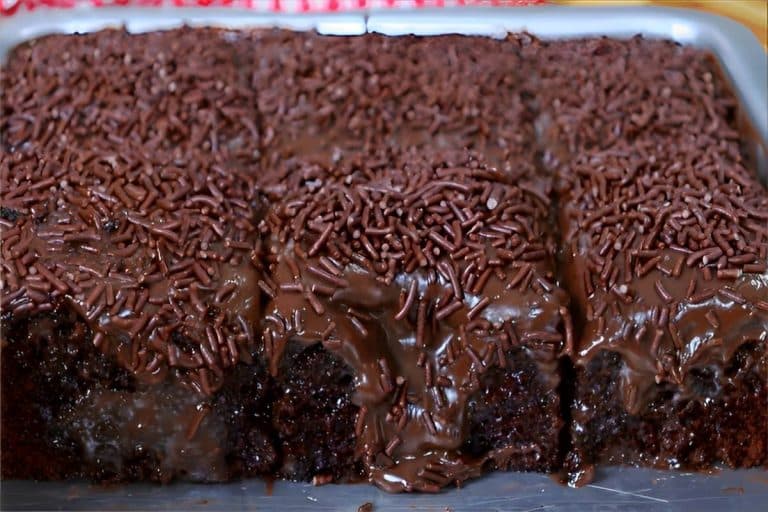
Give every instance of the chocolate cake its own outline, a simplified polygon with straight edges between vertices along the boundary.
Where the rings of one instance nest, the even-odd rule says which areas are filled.
[[[250,377],[258,379],[258,365],[251,356],[257,348],[253,325],[260,320],[258,237],[258,198],[252,179],[231,171],[222,175],[203,166],[192,168],[130,164],[131,153],[123,152],[119,161],[113,155],[65,150],[38,156],[17,152],[3,154],[0,163],[3,209],[3,390],[3,472],[26,477],[92,475],[98,478],[131,478],[133,469],[122,468],[135,456],[139,458],[138,475],[165,480],[187,473],[194,478],[225,478],[228,472],[216,453],[223,428],[218,419],[206,421],[210,398],[226,385],[233,369],[247,362]],[[16,434],[40,450],[22,450],[25,457],[40,457],[35,464],[23,464],[16,473]],[[80,463],[64,463],[58,473],[50,462],[59,448]],[[142,198],[149,199],[147,208],[137,204]]]
[[[471,149],[482,152],[487,161],[500,168],[509,168],[511,161],[532,171],[535,162],[529,158],[534,139],[533,115],[520,93],[520,85],[526,78],[526,69],[519,54],[520,40],[514,35],[502,40],[458,36],[412,37],[389,37],[372,34],[348,37],[333,37],[273,30],[251,32],[245,39],[253,58],[252,85],[259,93],[260,111],[264,118],[264,154],[271,168],[279,167],[286,159],[296,156],[327,164],[343,158],[346,153],[386,146],[440,149]]]
[[[637,38],[627,42],[603,40],[556,43],[538,51],[552,60],[540,68],[543,89],[542,132],[551,150],[549,164],[557,169],[560,232],[562,237],[561,276],[573,299],[581,330],[573,358],[576,370],[571,429],[573,449],[569,457],[576,481],[589,477],[593,463],[626,463],[702,470],[717,460],[734,467],[768,464],[768,357],[766,353],[768,323],[768,195],[741,157],[734,98],[725,88],[710,55],[664,42],[648,42]],[[580,64],[564,71],[566,61]],[[579,87],[558,87],[575,81]]]
[[[259,406],[267,374],[255,359],[261,303],[258,224],[263,206],[255,181],[259,142],[255,104],[254,92],[240,86],[241,72],[220,31],[182,30],[167,34],[130,35],[118,30],[83,36],[53,36],[18,47],[9,58],[2,86],[2,153],[0,157],[0,193],[2,198],[3,370],[2,467],[4,476],[41,478],[152,479],[166,481],[178,477],[216,481],[231,476],[224,457],[251,459],[245,466],[269,471],[275,457],[269,434],[261,433],[259,411],[246,421],[224,426],[224,417]],[[236,455],[224,453],[224,437],[236,447],[245,442]],[[199,58],[192,64],[186,56],[193,53]],[[222,409],[221,417],[209,413]]]
[[[181,29],[135,35],[120,30],[42,37],[12,50],[0,75],[1,470],[3,478],[115,481],[220,481],[261,475],[322,483],[367,480],[389,491],[436,491],[493,469],[571,473],[574,485],[589,480],[594,465],[619,463],[704,469],[722,462],[736,468],[768,464],[768,194],[743,155],[736,102],[710,53],[661,41],[592,39],[545,43],[525,34],[498,39],[475,37],[332,37],[284,30]]]
[[[553,262],[554,242],[548,225],[549,199],[538,181],[518,181],[465,152],[430,153],[416,149],[365,154],[328,169],[318,164],[299,165],[276,185],[264,187],[274,204],[266,216],[263,236],[268,247],[270,299],[265,310],[264,350],[271,372],[278,377],[308,350],[346,363],[347,373],[334,371],[328,391],[314,390],[302,408],[291,406],[285,411],[279,398],[278,435],[287,451],[283,471],[289,476],[306,474],[306,451],[319,457],[329,439],[312,436],[320,445],[294,442],[293,425],[336,393],[349,407],[335,413],[336,435],[349,440],[335,466],[325,467],[315,458],[313,472],[335,476],[333,468],[358,467],[376,484],[388,490],[437,490],[440,486],[478,474],[483,467],[552,471],[558,466],[560,429],[558,356],[564,348],[567,314],[565,297],[554,282]],[[353,396],[341,386],[355,376]]]

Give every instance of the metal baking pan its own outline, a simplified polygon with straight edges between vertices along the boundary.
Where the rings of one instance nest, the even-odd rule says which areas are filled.
[[[331,485],[316,487],[304,483],[249,481],[210,485],[181,483],[165,486],[142,484],[103,486],[80,482],[2,481],[0,489],[0,510],[49,510],[72,509],[107,510],[277,510],[354,511],[367,502],[373,505],[373,510],[490,511],[549,510],[553,511],[674,510],[718,511],[723,510],[768,510],[768,470],[719,470],[708,474],[605,467],[599,469],[594,482],[579,490],[561,486],[544,474],[496,473],[436,495],[389,495],[369,485]],[[40,9],[0,18],[0,62],[13,46],[31,38],[50,33],[86,32],[124,24],[129,31],[145,31],[174,27],[182,24],[236,27],[277,26],[301,30],[315,29],[324,34],[349,35],[376,32],[392,35],[456,33],[493,36],[526,30],[542,38],[569,38],[596,35],[627,37],[638,34],[711,49],[718,57],[748,116],[750,150],[754,153],[762,179],[768,183],[768,64],[763,47],[746,28],[725,18],[682,9],[643,7],[581,7],[473,8],[405,11],[362,11],[328,14],[269,14],[237,9],[108,7],[95,9],[89,7],[61,10]]]

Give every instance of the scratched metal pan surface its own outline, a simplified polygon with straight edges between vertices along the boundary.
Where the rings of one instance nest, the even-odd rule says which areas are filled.
[[[0,488],[0,510],[86,509],[91,510],[165,510],[354,511],[367,502],[377,511],[504,511],[549,510],[553,511],[668,510],[678,511],[768,510],[768,473],[764,470],[723,470],[705,474],[616,467],[599,469],[594,483],[578,490],[559,485],[544,474],[496,473],[436,495],[389,495],[367,485],[332,485],[317,487],[302,483],[276,482],[270,486],[259,480],[209,485],[183,483],[166,486],[135,484],[104,487],[83,482],[51,482],[3,481]],[[768,65],[764,49],[745,27],[723,18],[681,9],[637,7],[609,8],[532,7],[513,9],[486,8],[290,15],[212,8],[113,8],[58,10],[39,10],[0,19],[0,62],[14,45],[34,37],[50,33],[86,32],[120,24],[135,32],[175,27],[181,24],[237,27],[278,26],[302,30],[315,29],[324,34],[353,35],[368,31],[394,35],[413,33],[427,35],[446,33],[499,36],[508,31],[526,30],[543,38],[569,38],[593,35],[624,37],[641,34],[711,49],[719,58],[751,122],[752,146],[763,181],[768,182],[767,162],[768,132]]]

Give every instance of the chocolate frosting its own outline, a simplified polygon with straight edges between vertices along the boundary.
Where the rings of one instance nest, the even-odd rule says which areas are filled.
[[[487,466],[505,467],[519,453],[539,454],[547,440],[532,439],[470,456],[463,448],[468,439],[468,407],[489,371],[507,370],[512,349],[536,363],[539,387],[558,395],[560,355],[584,366],[603,349],[622,354],[621,393],[628,413],[640,413],[663,382],[676,387],[676,399],[701,399],[686,377],[704,366],[718,374],[741,345],[766,342],[768,323],[768,195],[741,159],[735,102],[709,53],[664,42],[598,39],[545,43],[523,34],[499,40],[450,36],[429,38],[333,37],[277,31],[186,29],[133,36],[117,29],[84,36],[54,36],[15,49],[2,76],[0,124],[0,284],[4,322],[44,317],[65,305],[88,324],[81,337],[131,373],[131,389],[96,386],[71,403],[58,420],[85,446],[84,458],[115,467],[137,447],[152,446],[162,481],[180,471],[205,480],[228,478],[222,446],[232,432],[218,406],[235,416],[258,415],[259,427],[269,422],[262,363],[277,377],[290,344],[317,345],[342,359],[354,374],[356,458],[372,482],[389,491],[432,490],[476,476]],[[234,396],[261,390],[245,410],[229,406],[226,385]],[[251,458],[266,457],[253,471],[271,469],[278,457],[272,448]],[[553,271],[558,226],[561,236],[560,276]],[[49,337],[54,328],[43,320],[30,336]],[[248,432],[250,444],[268,444],[269,434]],[[111,424],[116,432],[96,432],[95,425]],[[252,370],[253,387],[237,381]],[[557,278],[575,299],[572,310]]]
[[[354,403],[360,407],[356,431],[358,453],[372,482],[390,491],[430,490],[477,475],[487,460],[503,462],[505,450],[472,461],[459,450],[468,436],[465,417],[467,400],[479,388],[479,377],[492,366],[506,366],[504,351],[520,345],[538,365],[541,378],[551,390],[559,384],[557,357],[564,348],[563,294],[551,281],[551,242],[543,229],[548,206],[536,195],[506,182],[504,175],[465,155],[453,161],[411,153],[390,156],[396,167],[370,167],[378,158],[362,158],[360,167],[323,169],[313,165],[294,175],[298,186],[266,215],[265,226],[271,238],[273,296],[265,311],[264,349],[273,373],[278,370],[282,353],[289,342],[316,343],[341,356],[356,374]],[[441,221],[424,221],[421,199],[409,200],[415,192],[421,198],[440,194],[439,202],[458,205],[458,222],[447,205],[441,208]],[[497,185],[508,200],[478,202],[482,190]],[[439,227],[452,225],[458,228],[434,241]],[[367,233],[369,237],[365,254],[353,246]],[[409,232],[399,234],[395,228],[398,217]],[[519,255],[510,260],[497,258],[513,252],[516,243]],[[482,236],[498,238],[499,244],[484,242]],[[397,259],[389,259],[387,250],[401,252]],[[310,219],[322,218],[325,224],[312,225]],[[504,224],[509,231],[491,232]],[[338,219],[337,229],[327,229]],[[485,259],[486,270],[477,265]]]
[[[557,171],[560,228],[563,240],[561,272],[565,286],[571,293],[582,324],[574,361],[583,366],[602,349],[621,353],[623,362],[621,393],[628,413],[640,414],[665,382],[674,386],[680,399],[705,399],[692,390],[687,377],[693,368],[713,368],[722,379],[722,369],[742,344],[767,340],[768,326],[768,194],[741,159],[733,96],[723,85],[711,56],[688,48],[636,38],[629,41],[597,40],[553,43],[535,50],[545,57],[536,80],[543,89],[537,126],[541,143],[547,150],[546,163]],[[579,65],[566,68],[556,65],[568,59]],[[580,93],[571,84],[580,83]]]

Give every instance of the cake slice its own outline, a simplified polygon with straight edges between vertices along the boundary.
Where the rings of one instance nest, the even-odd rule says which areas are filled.
[[[576,352],[576,377],[572,431],[574,447],[573,462],[581,466],[600,462],[645,464],[663,467],[702,469],[721,461],[733,467],[748,467],[768,463],[768,358],[765,351],[768,334],[768,222],[768,194],[748,171],[734,163],[724,168],[718,179],[718,161],[707,148],[676,147],[672,148],[643,147],[636,141],[633,147],[595,153],[573,162],[567,190],[560,201],[570,204],[560,215],[565,241],[565,283],[585,318]]]
[[[283,388],[273,419],[284,455],[281,474],[295,478],[313,477],[323,482],[358,473],[389,491],[432,490],[479,475],[486,468],[553,471],[560,461],[559,357],[571,337],[566,299],[554,281],[552,261],[554,244],[548,222],[549,204],[545,180],[511,181],[508,176],[467,152],[383,151],[361,154],[329,168],[316,163],[299,164],[277,182],[263,186],[274,202],[261,227],[268,248],[269,300],[265,310],[263,349],[270,371]]]
[[[236,46],[237,32],[221,29],[184,27],[173,30],[134,34],[121,29],[111,29],[87,34],[46,36],[15,47],[8,56],[0,81],[0,101],[4,107],[0,119],[0,142],[6,151],[46,151],[55,149],[80,148],[113,155],[117,159],[127,155],[143,164],[210,161],[231,168],[236,166],[253,171],[260,156],[261,143],[256,91],[250,88],[246,64]]]
[[[502,40],[454,35],[427,37],[389,37],[372,34],[363,36],[333,37],[273,30],[255,30],[242,39],[247,48],[243,52],[253,56],[252,86],[259,91],[259,110],[263,119],[266,168],[274,169],[286,159],[294,157],[330,165],[350,153],[387,146],[458,150],[468,148],[483,153],[488,163],[506,170],[511,162],[531,172],[534,161],[517,158],[528,154],[533,136],[533,118],[519,94],[519,85],[526,79],[519,52],[521,42],[514,35]]]
[[[557,172],[563,282],[572,297],[580,331],[574,355],[575,377],[571,424],[572,451],[567,462],[575,485],[590,480],[594,464],[618,463],[694,469],[710,468],[721,461],[732,467],[749,467],[768,463],[768,358],[766,354],[768,320],[768,194],[741,157],[734,97],[728,92],[709,53],[668,43],[635,39],[628,41],[593,40],[550,44],[540,51],[547,59],[539,78],[547,87],[541,103],[541,138],[550,151],[547,161]],[[561,73],[557,63],[578,62]]]
[[[2,285],[2,469],[4,478],[65,478],[84,477],[105,480],[189,478],[195,480],[222,480],[230,477],[224,439],[249,437],[262,462],[244,472],[266,472],[274,462],[274,450],[258,416],[227,421],[227,411],[264,399],[268,376],[253,358],[261,309],[258,223],[260,197],[251,177],[235,171],[222,173],[209,166],[146,166],[125,164],[134,155],[124,151],[119,159],[93,151],[55,151],[41,156],[18,151],[0,154],[0,222],[3,239],[0,278]],[[234,370],[243,364],[254,365],[239,383],[230,383]],[[213,404],[213,397],[221,388],[235,390]],[[249,397],[235,391],[247,384]]]
[[[91,478],[97,480],[217,480],[270,472],[277,458],[265,413],[270,384],[266,370],[254,357],[261,306],[259,240],[256,230],[263,204],[254,182],[260,147],[256,94],[250,88],[229,30],[183,28],[165,32],[129,34],[123,30],[107,30],[91,34],[46,36],[13,49],[2,72],[0,127],[0,190],[2,226],[2,465],[4,478]]]

